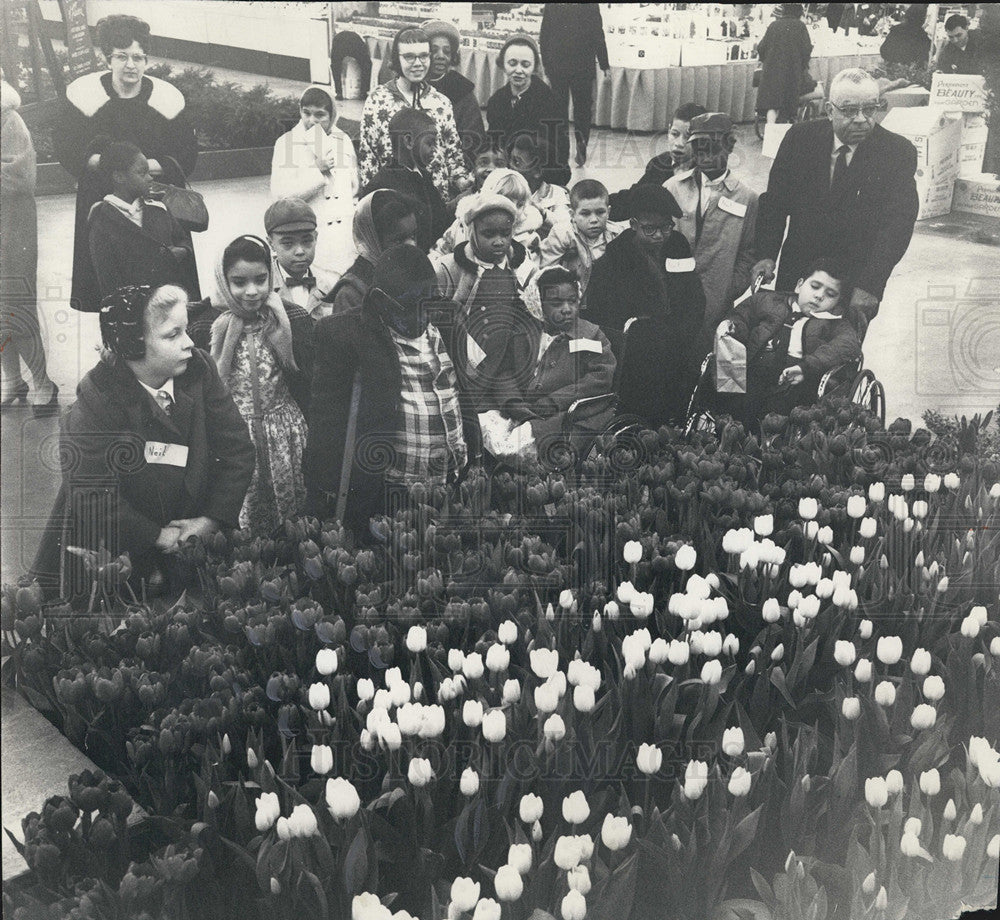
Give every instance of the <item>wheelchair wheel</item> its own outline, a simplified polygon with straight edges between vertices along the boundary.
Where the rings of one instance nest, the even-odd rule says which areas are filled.
[[[877,379],[872,371],[867,369],[861,371],[855,378],[852,386],[851,397],[852,402],[865,408],[873,414],[877,416],[883,425],[885,421],[885,394],[883,385]]]
[[[695,432],[711,433],[715,433],[716,429],[716,422],[711,413],[704,409],[698,409],[689,416],[685,429],[685,435],[689,436]]]

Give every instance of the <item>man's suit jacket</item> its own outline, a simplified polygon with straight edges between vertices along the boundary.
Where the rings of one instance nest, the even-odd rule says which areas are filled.
[[[154,401],[123,362],[101,362],[79,383],[77,400],[62,421],[60,454],[63,466],[63,481],[47,532],[43,536],[33,573],[47,587],[55,586],[68,545],[97,550],[102,542],[112,555],[128,552],[137,571],[155,553],[154,545],[162,527],[173,520],[207,515],[225,527],[237,527],[239,513],[254,469],[255,454],[246,425],[209,356],[196,348],[185,371],[174,379],[174,407],[169,417]]]
[[[835,200],[829,191],[834,135],[830,120],[816,120],[792,125],[782,142],[770,172],[767,192],[760,201],[755,244],[758,258],[782,258],[775,289],[789,292],[812,260],[825,255],[843,261],[853,284],[881,300],[889,276],[909,245],[918,210],[918,199],[914,177],[917,163],[915,147],[906,139],[875,125],[870,137],[856,148],[849,167],[846,193]],[[786,218],[790,218],[787,239],[781,246]]]

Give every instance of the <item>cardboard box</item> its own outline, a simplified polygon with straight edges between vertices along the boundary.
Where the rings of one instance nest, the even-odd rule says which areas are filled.
[[[935,177],[946,175],[951,166],[951,162],[957,158],[962,141],[963,122],[960,117],[933,108],[897,108],[888,112],[882,122],[882,127],[907,138],[916,148],[918,169],[929,169]]]
[[[791,125],[789,124],[765,124],[764,135],[762,149],[762,155],[767,158],[774,159],[780,146],[781,142]]]
[[[955,211],[976,214],[1000,220],[1000,177],[993,174],[980,174],[974,177],[958,179],[955,184],[953,207]]]
[[[988,133],[988,125],[983,115],[975,113],[964,113],[963,118],[962,144],[960,150],[960,161],[959,176],[964,177],[974,177],[981,174]]]
[[[980,75],[967,75],[934,73],[932,80],[929,103],[931,107],[942,108],[949,111],[982,112],[985,108],[985,78]]]
[[[917,176],[917,189],[919,201],[917,220],[922,220],[943,215],[949,213],[952,208],[954,191],[957,179],[955,175],[942,179],[933,179],[928,176]]]
[[[930,91],[921,86],[909,86],[887,92],[882,95],[888,109],[902,107],[912,107],[927,106],[930,98]]]

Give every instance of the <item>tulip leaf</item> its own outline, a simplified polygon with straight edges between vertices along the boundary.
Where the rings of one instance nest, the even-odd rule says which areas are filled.
[[[639,856],[638,852],[634,852],[613,871],[603,885],[588,898],[588,908],[587,915],[590,920],[616,920],[630,915],[635,894]]]
[[[344,861],[344,880],[347,893],[352,897],[363,892],[368,872],[367,837],[363,825],[358,830],[349,848]]]
[[[770,672],[770,681],[779,691],[784,698],[793,709],[797,708],[796,704],[790,694],[786,685],[784,672],[780,666],[774,666]]]
[[[303,868],[296,885],[299,902],[297,909],[307,916],[329,918],[329,906],[327,898],[319,879],[313,872]]]

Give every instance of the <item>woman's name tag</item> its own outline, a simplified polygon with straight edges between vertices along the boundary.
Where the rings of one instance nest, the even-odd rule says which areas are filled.
[[[720,197],[718,204],[719,209],[726,212],[741,218],[745,217],[747,209],[747,205],[733,200],[726,197]]]
[[[188,447],[180,444],[152,441],[146,441],[144,454],[147,464],[160,464],[181,467],[186,467],[188,456]]]

